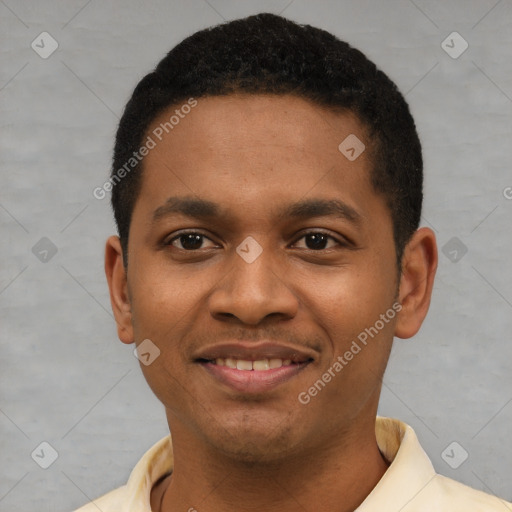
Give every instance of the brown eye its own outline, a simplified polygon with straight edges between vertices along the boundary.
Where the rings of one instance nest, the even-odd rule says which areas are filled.
[[[175,237],[168,242],[168,245],[171,245],[176,248],[188,251],[192,251],[201,249],[206,240],[210,241],[206,236],[199,233],[194,233],[183,233]]]
[[[321,232],[311,232],[306,234],[299,239],[300,240],[304,239],[305,241],[306,248],[310,250],[322,250],[334,247],[333,245],[327,247],[329,240],[335,241],[335,245],[342,245],[331,236]]]

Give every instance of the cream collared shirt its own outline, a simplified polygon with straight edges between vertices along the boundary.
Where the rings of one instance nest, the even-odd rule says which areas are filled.
[[[391,465],[376,486],[355,512],[512,512],[512,504],[498,498],[473,489],[436,473],[428,457],[420,445],[413,429],[404,423],[393,419],[377,417],[376,424],[376,438],[380,450]],[[150,495],[152,487],[158,479],[173,470],[173,456],[171,438],[167,436],[158,442],[144,454],[131,473],[127,484],[82,507],[74,512],[151,512]]]

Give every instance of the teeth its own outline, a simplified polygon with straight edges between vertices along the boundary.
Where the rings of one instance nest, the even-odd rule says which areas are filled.
[[[262,360],[258,360],[253,362],[252,364],[252,368],[255,370],[268,370],[269,368],[269,361],[266,359]]]
[[[292,363],[290,359],[284,360],[278,358],[270,359],[265,359],[253,361],[247,360],[240,360],[232,358],[217,358],[214,363],[219,366],[223,366],[244,371],[254,370],[261,371],[278,368],[282,366],[290,366]]]
[[[229,358],[225,359],[225,366],[229,367],[230,368],[237,368],[237,364],[235,359],[234,359]],[[217,365],[224,366],[223,360],[221,359],[217,359],[216,362]]]
[[[236,368],[239,370],[252,370],[253,368],[252,361],[241,360],[237,360],[236,364]]]

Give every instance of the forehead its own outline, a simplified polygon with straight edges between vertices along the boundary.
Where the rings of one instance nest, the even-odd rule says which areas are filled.
[[[277,145],[304,152],[312,151],[316,153],[327,150],[337,150],[340,142],[348,135],[357,135],[361,139],[366,139],[365,129],[355,114],[348,110],[334,110],[297,96],[287,95],[255,94],[232,94],[224,96],[210,96],[198,98],[194,108],[189,107],[190,100],[169,107],[154,120],[147,133],[156,137],[160,150],[170,145],[184,144],[189,148],[206,149],[209,144],[215,145],[216,150],[228,149],[231,153],[237,145],[240,150],[263,145]],[[365,140],[367,146],[370,141]]]
[[[298,97],[290,96],[237,94],[227,96],[198,98],[194,108],[184,108],[187,101],[169,108],[155,119],[146,134],[154,140],[155,146],[144,159],[142,185],[139,197],[144,203],[159,207],[170,197],[182,195],[199,197],[255,213],[258,205],[268,210],[268,204],[290,203],[309,197],[342,198],[347,205],[366,202],[376,198],[369,180],[371,164],[369,145],[364,127],[351,112],[335,112]],[[358,151],[365,148],[355,160],[348,159],[344,142],[348,141]]]

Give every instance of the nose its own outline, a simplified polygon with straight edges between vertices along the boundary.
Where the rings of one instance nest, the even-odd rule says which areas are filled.
[[[283,265],[270,249],[264,249],[257,259],[249,263],[233,250],[230,263],[230,270],[224,278],[218,284],[209,298],[209,306],[211,315],[217,320],[228,321],[237,320],[241,323],[249,325],[258,325],[265,319],[269,317],[284,319],[291,319],[297,314],[298,306],[298,299],[285,280],[290,277]]]

